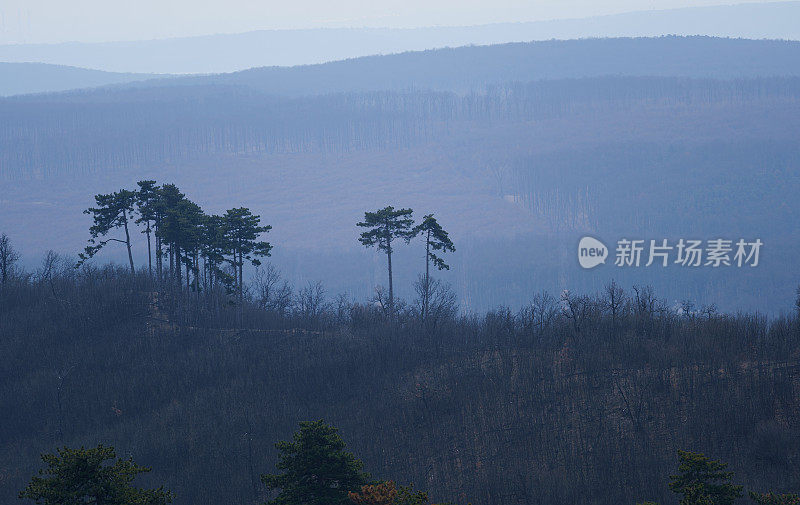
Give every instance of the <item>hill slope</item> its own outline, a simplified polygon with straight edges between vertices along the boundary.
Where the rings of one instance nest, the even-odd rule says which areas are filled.
[[[106,269],[81,272],[57,263],[44,278],[0,289],[0,409],[5,412],[0,437],[0,501],[10,503],[41,463],[37,454],[61,446],[108,444],[154,470],[142,484],[165,485],[176,493],[176,505],[258,504],[268,498],[257,476],[275,469],[275,441],[288,439],[300,420],[324,419],[340,428],[349,446],[376,478],[393,479],[429,490],[433,500],[483,505],[626,504],[650,500],[669,504],[668,475],[675,470],[677,448],[698,451],[729,462],[738,482],[754,490],[796,491],[800,485],[800,375],[796,317],[769,322],[758,316],[679,316],[631,298],[614,323],[602,299],[586,299],[586,314],[574,322],[558,311],[554,300],[540,305],[545,316],[533,311],[516,316],[503,310],[464,319],[441,318],[439,325],[424,327],[414,318],[403,315],[395,325],[373,307],[336,305],[315,316],[290,315],[282,318],[248,303],[243,312],[244,327],[229,327],[237,312],[225,300],[202,297],[191,307],[183,307],[184,295],[156,294],[141,274],[132,284],[125,274]],[[155,299],[159,304],[158,320],[150,319]]]
[[[86,88],[91,88],[113,84],[118,84],[164,77],[164,75],[108,72],[67,66],[38,63],[18,63],[0,62],[0,96],[7,96],[33,93],[56,92]]]
[[[654,284],[674,303],[687,298],[732,310],[757,308],[773,314],[788,306],[798,281],[781,273],[791,266],[798,238],[789,232],[800,214],[794,195],[800,187],[800,155],[795,136],[800,118],[800,78],[768,78],[724,81],[671,78],[608,77],[546,81],[498,87],[489,94],[461,96],[434,92],[346,94],[285,99],[234,86],[168,87],[1,100],[0,159],[5,186],[13,189],[0,200],[0,227],[18,242],[32,262],[55,242],[61,252],[81,251],[89,224],[81,211],[92,204],[92,195],[129,187],[144,177],[178,184],[210,212],[221,213],[232,200],[252,208],[273,226],[274,260],[296,283],[322,280],[332,292],[367,298],[384,277],[384,265],[377,255],[359,248],[355,224],[367,210],[390,204],[436,213],[459,243],[451,271],[441,276],[454,284],[465,307],[479,310],[502,303],[517,306],[538,289],[596,288],[610,278],[630,284]],[[757,269],[603,268],[582,272],[572,254],[581,233],[592,233],[608,240],[634,235],[652,239],[697,236],[762,239],[768,251]],[[419,266],[414,248],[403,248],[395,259],[398,293],[408,297]],[[137,261],[144,257],[138,240]]]
[[[800,42],[668,36],[656,38],[628,38],[535,42],[441,49],[382,56],[371,56],[308,66],[255,68],[229,74],[179,78],[163,84],[188,85],[211,84],[244,85],[265,93],[292,96],[357,91],[427,89],[463,92],[483,90],[486,86],[518,81],[606,76],[672,76],[727,79],[731,78],[777,76],[800,76]],[[156,81],[143,84],[148,86],[161,84]]]

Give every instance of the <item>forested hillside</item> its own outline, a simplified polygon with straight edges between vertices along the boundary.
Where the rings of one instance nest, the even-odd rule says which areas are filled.
[[[263,284],[252,284],[243,307],[232,303],[223,290],[197,292],[110,267],[74,267],[74,262],[52,255],[33,273],[13,269],[0,289],[0,408],[5,413],[0,438],[0,500],[11,503],[38,466],[38,454],[62,446],[113,444],[120,455],[154,468],[143,484],[164,484],[176,494],[176,504],[261,503],[267,496],[257,476],[272,469],[276,456],[273,441],[287,439],[299,421],[323,418],[335,424],[374,477],[391,477],[430,490],[433,499],[492,505],[515,503],[632,503],[646,499],[671,504],[667,483],[679,449],[699,451],[731,463],[738,482],[753,490],[796,491],[800,485],[797,427],[800,420],[799,325],[796,317],[769,319],[754,314],[722,315],[707,307],[675,313],[648,287],[624,290],[613,284],[591,296],[565,292],[560,299],[540,292],[519,313],[502,309],[459,318],[447,296],[433,299],[429,316],[422,321],[413,300],[394,317],[374,306],[327,295],[310,286],[285,299]]]
[[[0,102],[0,111],[5,119],[0,131],[1,161],[5,178],[37,174],[110,171],[137,165],[158,163],[177,158],[194,158],[206,153],[262,154],[369,151],[390,150],[427,143],[443,136],[463,136],[473,129],[508,124],[523,133],[543,120],[562,119],[579,123],[602,114],[614,125],[648,113],[696,114],[749,112],[770,107],[795,107],[800,97],[800,78],[742,79],[728,81],[645,77],[627,78],[607,77],[534,82],[491,87],[485,93],[464,95],[432,91],[349,93],[290,99],[279,98],[236,86],[213,86],[111,90],[12,98]],[[769,133],[779,138],[785,129],[774,126]],[[647,126],[658,129],[661,118]],[[738,127],[720,122],[716,128]],[[590,143],[596,139],[586,137],[576,140]]]
[[[796,77],[763,77],[727,80],[668,77],[596,77],[499,85],[469,95],[432,91],[348,93],[291,98],[274,97],[243,86],[161,87],[22,97],[1,101],[0,166],[9,191],[0,202],[6,229],[32,257],[53,246],[63,253],[81,250],[81,213],[92,193],[107,192],[142,178],[167,179],[191,190],[208,208],[218,210],[222,200],[234,196],[270,219],[277,241],[275,260],[296,284],[321,279],[335,290],[368,297],[376,283],[376,264],[362,270],[352,267],[360,255],[350,226],[365,206],[395,204],[436,209],[462,243],[448,277],[466,308],[483,310],[502,302],[518,308],[533,289],[573,287],[592,291],[614,276],[628,283],[654,283],[674,305],[687,297],[733,310],[753,307],[773,314],[787,309],[796,281],[784,275],[798,238],[789,232],[800,212],[793,196],[800,188],[798,145],[800,83]],[[761,267],[748,272],[634,270],[588,274],[578,269],[571,253],[581,233],[593,233],[609,239],[635,234],[648,238],[674,238],[702,234],[760,238],[768,244]],[[397,268],[405,280],[416,277],[416,259],[399,255]],[[410,292],[410,281],[399,287]]]

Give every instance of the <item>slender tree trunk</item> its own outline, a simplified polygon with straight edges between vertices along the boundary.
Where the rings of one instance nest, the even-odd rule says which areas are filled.
[[[424,321],[428,314],[429,300],[429,294],[430,282],[429,271],[430,249],[430,231],[428,229],[426,239],[426,264],[424,292],[423,307],[423,319]]]
[[[243,301],[243,257],[241,249],[239,251],[238,269],[239,269],[239,298],[240,306]]]
[[[186,316],[188,321],[189,306],[191,293],[190,282],[191,256],[187,250],[186,252],[185,264],[186,274]]]
[[[123,220],[126,239],[126,242],[131,274],[135,274],[135,269],[132,257],[131,244],[128,226],[128,221],[126,212],[123,208]]]
[[[59,380],[57,388],[57,396],[58,418],[58,431],[57,433],[59,441],[63,440],[63,414],[62,397],[63,377],[59,376]]]
[[[200,289],[200,276],[199,261],[198,252],[195,248],[194,255],[194,263],[193,267],[194,279],[194,284],[196,296],[196,301],[200,302],[199,301]]]
[[[235,249],[233,252],[234,287],[235,293],[238,299],[239,278],[238,257],[238,250]]]
[[[153,271],[152,270],[152,258],[151,243],[151,239],[150,232],[151,234],[150,224],[147,220],[147,226],[146,230],[148,250],[148,268],[150,277],[152,278]]]
[[[393,284],[392,268],[391,251],[391,246],[387,251],[388,268],[389,284],[389,308],[393,313],[394,307]]]
[[[202,279],[203,287],[204,291],[208,292],[208,283],[209,279],[208,274],[208,260],[205,256],[203,259],[203,268],[202,273],[203,271]]]
[[[156,240],[156,265],[158,281],[160,282],[163,280],[162,275],[162,268],[163,254],[161,240],[156,227],[156,232],[155,236]]]
[[[239,259],[238,263],[239,275],[239,293],[238,316],[239,321],[238,322],[240,328],[243,324],[243,256],[242,251],[240,246],[239,253]]]

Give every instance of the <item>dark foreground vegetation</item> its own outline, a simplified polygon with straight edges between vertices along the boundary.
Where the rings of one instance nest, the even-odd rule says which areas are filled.
[[[320,421],[302,422],[292,441],[278,442],[275,446],[279,453],[275,474],[263,474],[260,479],[275,496],[264,505],[430,505],[428,493],[414,489],[413,484],[399,487],[391,480],[375,480],[363,470],[363,462],[347,451],[337,429]],[[42,460],[48,467],[40,470],[18,497],[32,499],[43,505],[60,505],[76,503],[101,503],[105,505],[164,505],[172,502],[173,494],[164,488],[146,489],[135,487],[133,482],[138,474],[150,472],[150,468],[139,466],[131,459],[116,459],[115,449],[101,445],[96,448],[59,449],[56,454],[42,454]],[[743,496],[743,486],[733,483],[734,472],[728,470],[728,464],[710,459],[702,454],[678,450],[678,473],[670,476],[669,489],[680,497],[681,505],[730,505]],[[794,493],[761,493],[749,491],[749,498],[758,505],[798,505],[800,496]],[[648,501],[639,505],[657,505]]]
[[[174,492],[176,504],[258,503],[271,497],[258,478],[278,460],[273,441],[287,439],[300,421],[323,418],[340,428],[370,474],[410,483],[430,492],[432,500],[494,504],[523,503],[632,503],[646,499],[673,504],[674,497],[667,485],[679,449],[690,449],[730,463],[739,484],[750,490],[784,493],[800,489],[800,402],[800,330],[796,316],[768,319],[757,314],[720,315],[713,307],[670,309],[646,286],[623,290],[613,283],[596,295],[539,293],[518,313],[504,308],[461,316],[446,288],[431,296],[426,318],[421,317],[420,301],[399,301],[390,313],[378,304],[328,297],[320,284],[294,290],[267,264],[243,290],[242,299],[221,287],[194,292],[183,284],[155,282],[145,268],[132,274],[126,267],[82,265],[49,253],[39,268],[27,273],[16,267],[11,243],[5,241],[0,307],[0,501],[11,504],[35,472],[39,455],[63,447],[114,445],[118,454],[154,468],[140,479],[147,489],[162,486]]]

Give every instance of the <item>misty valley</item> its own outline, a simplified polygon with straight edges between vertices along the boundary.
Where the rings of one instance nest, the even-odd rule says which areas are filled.
[[[7,61],[0,68],[0,163],[0,502],[51,505],[297,505],[564,504],[799,505],[800,499],[800,232],[800,41],[669,35],[657,37],[607,37],[438,48],[301,65],[260,67],[226,73],[150,75]],[[0,54],[61,54],[76,47],[7,47]]]

